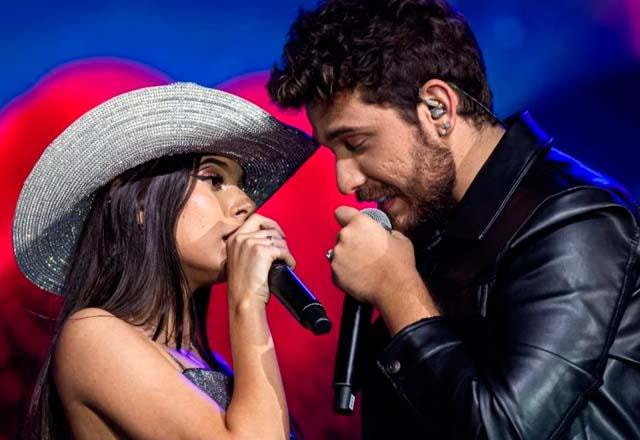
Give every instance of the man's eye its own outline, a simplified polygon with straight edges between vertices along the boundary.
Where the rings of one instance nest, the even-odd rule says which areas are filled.
[[[344,141],[344,145],[347,150],[351,152],[355,152],[362,149],[363,146],[364,148],[365,141],[361,141],[356,144],[352,143],[348,141]]]

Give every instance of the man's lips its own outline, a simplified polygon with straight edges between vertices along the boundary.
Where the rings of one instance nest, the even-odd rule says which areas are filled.
[[[389,212],[393,205],[397,197],[393,196],[385,196],[376,200],[378,204],[379,209],[380,209],[385,212]]]
[[[393,194],[386,195],[377,197],[358,198],[358,201],[363,202],[373,202],[377,204],[378,208],[384,211],[388,211],[396,200],[397,196]]]
[[[377,204],[378,208],[386,212],[388,212],[396,201],[399,196],[395,193],[391,194],[376,196],[369,196],[365,197],[359,196],[357,201],[364,202],[373,202]]]

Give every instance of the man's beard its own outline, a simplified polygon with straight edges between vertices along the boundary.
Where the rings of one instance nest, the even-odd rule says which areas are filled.
[[[425,237],[431,236],[445,227],[450,214],[455,204],[453,192],[456,176],[455,163],[450,149],[442,143],[435,140],[425,139],[424,135],[420,132],[418,141],[413,150],[414,159],[412,176],[407,185],[406,192],[410,204],[409,214],[403,225],[398,225],[404,234],[413,239],[418,235]]]
[[[446,145],[436,141],[426,139],[422,132],[418,131],[412,154],[414,160],[411,175],[403,189],[377,181],[369,181],[366,187],[358,191],[357,196],[359,200],[369,200],[383,196],[398,196],[407,203],[408,211],[400,216],[391,215],[391,220],[393,227],[413,240],[419,236],[426,239],[445,227],[449,215],[455,203],[453,192],[456,175],[455,165],[451,151]]]

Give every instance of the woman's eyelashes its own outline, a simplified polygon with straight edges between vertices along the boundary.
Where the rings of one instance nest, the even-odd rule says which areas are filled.
[[[217,190],[221,189],[221,187],[224,183],[224,178],[222,175],[216,174],[209,174],[205,175],[196,175],[196,179],[197,178],[202,181],[209,181],[213,188]]]

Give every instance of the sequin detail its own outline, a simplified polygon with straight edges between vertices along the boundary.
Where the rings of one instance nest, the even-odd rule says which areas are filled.
[[[225,411],[230,403],[233,392],[233,376],[227,365],[215,356],[219,363],[216,370],[205,368],[184,368],[182,373],[185,377],[217,403]],[[289,440],[302,440],[301,433],[291,425]],[[183,365],[177,359],[178,365]],[[175,358],[173,354],[169,352],[171,356]]]
[[[222,408],[226,410],[230,402],[233,389],[233,378],[224,372],[201,368],[187,368],[182,373],[185,377],[215,401]]]

